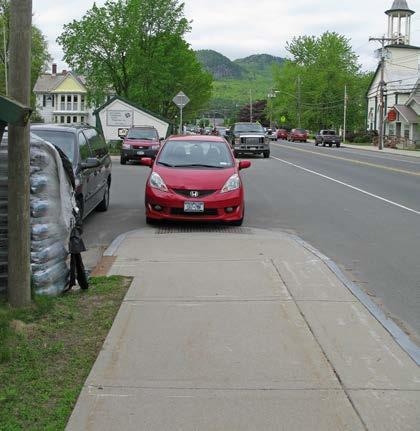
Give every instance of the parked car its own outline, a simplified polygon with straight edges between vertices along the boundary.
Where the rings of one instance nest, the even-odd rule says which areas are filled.
[[[94,209],[101,211],[107,211],[109,204],[111,180],[111,170],[112,164],[107,145],[103,136],[98,130],[87,125],[64,125],[46,124],[44,125],[31,125],[31,132],[48,142],[52,143],[61,149],[66,155],[72,164],[76,179],[76,201],[84,219]]]
[[[320,130],[320,132],[316,135],[315,144],[316,146],[321,145],[325,146],[328,144],[331,148],[334,144],[335,145],[340,148],[341,142],[341,137],[337,134],[335,130],[329,130]]]
[[[257,123],[239,122],[241,123],[235,123],[231,130],[229,138],[236,158],[240,154],[246,153],[259,154],[263,154],[264,158],[268,158],[270,155],[270,142],[266,135],[263,127]]]
[[[160,148],[160,141],[158,132],[153,126],[134,126],[129,129],[127,134],[124,139],[122,145],[120,163],[124,166],[128,161],[135,160],[139,160],[144,157],[150,157],[155,158]]]
[[[277,129],[276,134],[277,139],[283,140],[287,140],[288,138],[288,131],[285,129]]]
[[[306,130],[301,128],[294,128],[296,129],[292,129],[288,134],[287,140],[293,142],[297,141],[302,142],[307,142],[308,136],[308,134]]]
[[[216,126],[216,129],[219,135],[219,136],[226,137],[227,133],[227,128],[222,126]]]
[[[149,158],[141,161],[142,165],[150,166],[152,170],[147,181],[145,193],[146,221],[150,223],[160,220],[175,220],[218,221],[227,222],[234,225],[241,225],[244,217],[244,191],[239,171],[250,166],[250,161],[236,162],[231,149],[224,138],[217,136],[178,136],[169,138],[159,153],[155,161]]]

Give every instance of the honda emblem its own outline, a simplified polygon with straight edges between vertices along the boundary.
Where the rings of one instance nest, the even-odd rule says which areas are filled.
[[[199,196],[199,192],[197,191],[190,191],[190,196],[194,198],[200,197]]]

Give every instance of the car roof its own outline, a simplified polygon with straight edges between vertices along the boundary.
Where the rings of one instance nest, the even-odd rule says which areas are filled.
[[[37,124],[31,124],[31,130],[49,130],[66,131],[70,131],[74,132],[78,130],[89,129],[93,129],[93,127],[89,125],[75,124],[69,125],[63,124],[57,125],[59,124],[46,124],[41,123]]]
[[[260,123],[254,122],[236,122],[235,125],[258,125],[262,127]]]
[[[208,141],[215,142],[225,142],[225,139],[219,136],[211,135],[204,135],[206,136],[200,135],[173,135],[175,136],[171,136],[166,140],[185,141],[197,141],[210,142]]]
[[[153,126],[148,126],[144,125],[146,126],[134,126],[130,127],[130,131],[132,129],[151,129],[155,130],[157,129]]]

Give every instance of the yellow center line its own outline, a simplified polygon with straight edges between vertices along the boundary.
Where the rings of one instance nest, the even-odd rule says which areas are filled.
[[[286,146],[275,143],[271,144],[280,148],[285,148],[297,151],[313,154],[320,156],[349,162],[361,165],[377,168],[394,172],[406,174],[414,176],[420,176],[420,172],[410,171],[402,169],[387,166],[369,162],[332,155],[304,149],[300,148],[293,147],[289,145]]]

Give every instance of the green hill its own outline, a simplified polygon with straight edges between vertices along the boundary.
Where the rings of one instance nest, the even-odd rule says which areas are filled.
[[[196,51],[196,55],[199,62],[201,63],[205,70],[212,74],[215,80],[234,78],[239,79],[243,77],[244,71],[241,67],[234,63],[228,58],[221,54],[213,50],[200,50]]]
[[[279,65],[283,63],[284,59],[266,54],[256,54],[245,58],[232,61],[218,52],[211,50],[201,50],[196,52],[198,60],[208,72],[214,76],[213,95],[210,104],[210,110],[218,110],[225,113],[226,116],[233,117],[239,110],[240,106],[249,103],[250,95],[253,101],[265,99],[273,86],[273,78],[272,69],[275,64]]]

